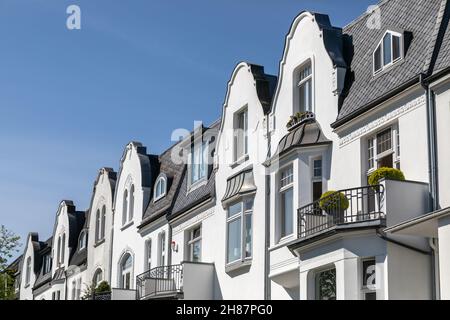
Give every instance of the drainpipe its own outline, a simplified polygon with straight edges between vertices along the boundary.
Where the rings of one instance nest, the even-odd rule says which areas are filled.
[[[438,178],[437,155],[436,126],[436,119],[434,99],[434,93],[429,86],[429,84],[425,80],[425,74],[420,74],[420,83],[425,91],[426,99],[427,125],[428,154],[429,166],[429,181],[430,203],[431,210],[432,212],[437,210],[439,206]],[[436,268],[438,256],[437,248],[434,244],[434,239],[430,238],[429,243],[432,250],[431,263],[432,289],[432,297],[434,301],[438,297],[437,288],[438,275],[436,273]]]
[[[431,270],[433,278],[432,279],[432,286],[434,297],[436,300],[440,299],[439,270],[438,256],[439,257],[438,247],[435,242],[436,242],[436,240],[432,238],[429,239],[429,244],[432,250],[432,270]]]
[[[270,263],[270,255],[268,249],[270,246],[270,195],[270,180],[271,182],[270,174],[266,174],[265,177],[265,240],[265,250],[264,273],[264,300],[271,300],[271,286],[269,277]],[[270,140],[270,123],[269,115],[266,115],[266,124],[267,146],[269,152],[271,143]]]

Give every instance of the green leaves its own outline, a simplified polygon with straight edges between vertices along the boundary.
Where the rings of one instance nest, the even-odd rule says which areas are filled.
[[[18,248],[20,247],[20,237],[16,235],[12,232],[7,229],[4,225],[1,225],[0,232],[0,272],[3,272],[7,267],[8,260],[13,257],[14,253],[18,252]]]

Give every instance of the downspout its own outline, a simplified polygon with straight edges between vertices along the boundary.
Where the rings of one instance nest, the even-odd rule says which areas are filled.
[[[440,294],[439,273],[439,267],[438,258],[439,256],[438,247],[435,242],[436,240],[432,238],[429,239],[429,244],[432,250],[432,258],[434,258],[432,261],[432,274],[433,276],[432,281],[435,297],[433,297],[437,300],[440,299]]]
[[[270,242],[270,189],[270,174],[265,173],[265,240],[265,250],[264,273],[264,300],[271,300],[271,286],[269,277],[270,263],[270,256],[269,252]],[[266,133],[267,139],[268,155],[269,153],[271,144],[270,139],[270,134],[269,121],[270,123],[269,115],[266,115]]]
[[[429,166],[429,180],[430,204],[431,212],[436,211],[439,206],[439,201],[437,167],[437,158],[436,127],[436,119],[434,101],[434,93],[429,86],[429,84],[425,80],[425,74],[420,74],[420,81],[421,85],[425,91],[426,99],[427,125],[428,156]],[[436,283],[438,279],[436,272],[436,262],[438,258],[438,253],[433,243],[434,239],[430,238],[429,243],[432,250],[431,258],[432,298],[435,301],[438,295]]]

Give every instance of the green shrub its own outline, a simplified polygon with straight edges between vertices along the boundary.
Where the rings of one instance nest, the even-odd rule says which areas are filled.
[[[99,283],[95,290],[95,293],[101,293],[110,292],[111,290],[111,288],[107,281],[103,281]]]
[[[368,181],[370,186],[378,185],[380,180],[385,179],[403,181],[405,180],[405,177],[402,171],[392,168],[382,167],[373,172],[369,177]]]
[[[319,206],[322,210],[326,211],[337,210],[344,210],[348,209],[349,205],[349,202],[346,196],[342,193],[334,191],[328,191],[322,195],[320,199]]]

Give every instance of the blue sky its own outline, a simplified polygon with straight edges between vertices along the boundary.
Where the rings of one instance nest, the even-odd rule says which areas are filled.
[[[171,132],[177,128],[192,129],[194,120],[201,120],[207,125],[219,117],[228,79],[235,65],[242,60],[264,65],[268,73],[277,74],[285,36],[293,19],[301,11],[306,9],[329,14],[333,24],[342,27],[363,13],[376,0],[317,0],[313,1],[291,0],[130,0],[0,0],[0,223],[25,238],[29,231],[39,232],[41,239],[45,240],[51,235],[56,210],[61,199],[72,199],[81,211],[88,208],[94,181],[99,168],[106,166],[117,169],[124,146],[131,140],[141,141],[151,153],[159,153],[171,145]],[[66,25],[66,7],[76,3],[81,9],[81,30],[67,30]]]

